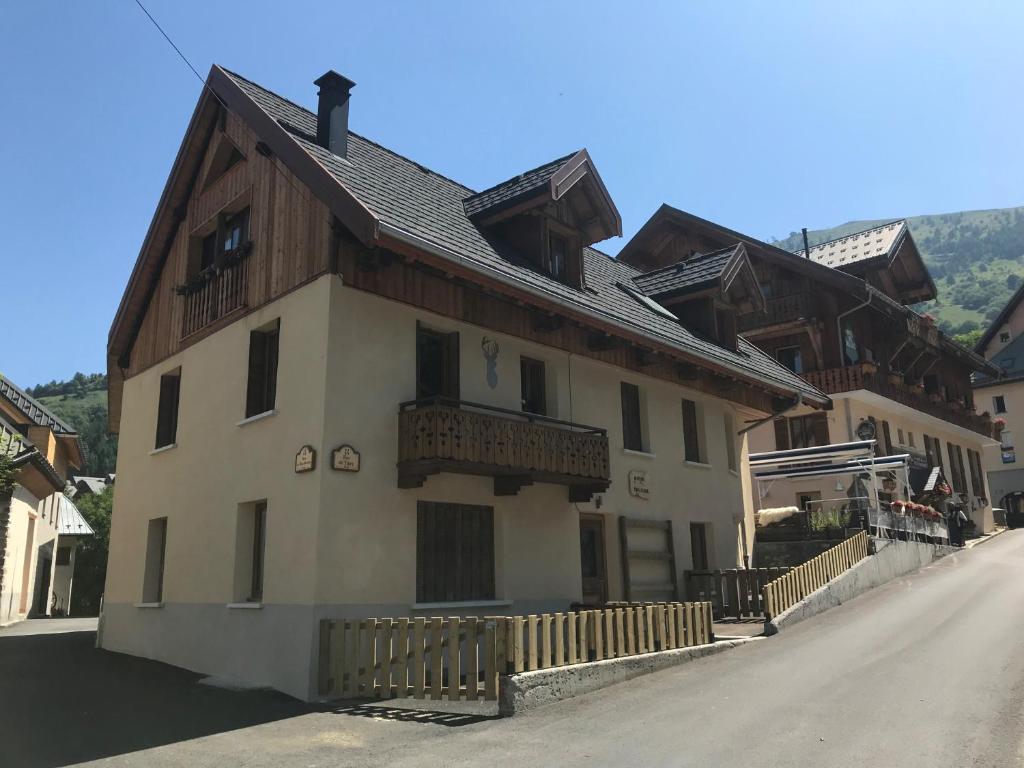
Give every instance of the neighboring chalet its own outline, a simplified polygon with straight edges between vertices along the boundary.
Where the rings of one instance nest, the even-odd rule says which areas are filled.
[[[875,438],[880,455],[910,454],[911,468],[940,467],[980,532],[991,530],[994,519],[980,459],[984,446],[993,444],[990,414],[977,412],[971,388],[971,374],[997,375],[998,369],[979,355],[954,342],[908,305],[935,298],[935,288],[905,221],[898,221],[815,246],[801,253],[792,253],[664,205],[620,252],[619,260],[643,270],[679,270],[713,250],[745,247],[764,298],[764,308],[738,313],[737,330],[768,354],[834,400],[834,408],[826,413],[794,401],[784,415],[750,433],[750,452],[791,449]],[[843,506],[847,493],[833,482],[788,480],[772,483],[765,497],[753,499],[755,509],[794,506],[802,509]],[[723,306],[718,299],[708,299],[709,305]]]
[[[681,597],[684,568],[735,567],[748,554],[744,527],[743,426],[798,402],[827,409],[829,398],[735,332],[741,315],[765,304],[743,247],[704,256],[692,273],[651,277],[590,247],[621,232],[620,216],[588,153],[582,149],[478,193],[347,130],[351,82],[331,71],[319,79],[319,105],[315,114],[215,65],[199,101],[111,329],[108,348],[111,428],[120,436],[101,646],[273,687],[306,699],[314,696],[319,621],[322,617],[481,615],[559,611],[577,603]]]
[[[7,379],[0,375],[0,451],[13,459],[15,486],[10,500],[0,499],[0,627],[30,617],[68,614],[71,598],[75,551],[79,537],[94,534],[88,524],[63,492],[70,471],[83,465],[81,446],[76,431]]]
[[[1006,510],[1007,522],[1016,527],[1024,527],[1024,454],[1017,454],[1016,447],[1024,430],[1024,285],[1022,285],[985,332],[974,349],[1004,371],[1000,379],[989,375],[976,375],[974,381],[975,396],[984,408],[991,408],[1000,445],[991,447],[983,455],[983,467],[987,474],[994,505]]]

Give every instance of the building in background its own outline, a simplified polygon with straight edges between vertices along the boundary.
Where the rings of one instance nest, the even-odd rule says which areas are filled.
[[[670,273],[648,275],[589,246],[621,232],[620,216],[588,153],[582,149],[478,193],[347,130],[351,82],[331,71],[322,77],[316,113],[215,66],[189,127],[113,324],[108,347],[111,428],[120,436],[101,646],[313,698],[321,618],[520,614],[565,610],[575,603],[681,598],[684,570],[737,566],[745,559],[742,425],[764,418],[797,399],[808,407],[828,408],[828,397],[735,333],[739,315],[764,304],[743,248],[707,254]]]
[[[809,248],[806,253],[791,253],[668,206],[663,206],[620,253],[618,259],[643,270],[663,269],[714,249],[743,247],[749,255],[766,305],[738,316],[738,330],[771,357],[832,398],[834,409],[820,412],[794,399],[783,415],[751,431],[750,453],[800,448],[876,438],[878,454],[910,453],[913,468],[941,467],[979,532],[992,530],[992,508],[980,459],[985,446],[994,445],[990,415],[975,406],[971,384],[972,373],[995,375],[999,370],[979,355],[946,337],[927,316],[920,315],[908,306],[935,297],[935,287],[904,220],[898,221]],[[846,505],[849,489],[832,480],[787,480],[766,484],[765,496],[752,498],[753,509],[790,507],[824,509]],[[905,498],[911,498],[908,489],[895,489]]]
[[[1024,285],[1022,285],[984,333],[975,348],[977,352],[1003,370],[1003,376],[976,375],[974,381],[975,398],[986,408],[991,410],[995,422],[999,444],[986,450],[983,457],[983,467],[988,476],[994,504],[1006,511],[1008,523],[1017,527],[1024,526],[1024,457],[1021,444],[1024,433]]]
[[[80,537],[94,533],[63,491],[71,471],[83,464],[79,437],[72,428],[7,379],[0,375],[0,449],[12,458],[16,471],[14,492],[9,502],[0,499],[0,625],[6,625],[29,617],[67,615],[71,600],[75,550]]]

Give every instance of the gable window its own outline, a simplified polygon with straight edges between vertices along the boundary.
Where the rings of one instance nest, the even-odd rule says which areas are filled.
[[[999,395],[993,397],[993,408],[995,413],[1006,413],[1005,396]]]
[[[443,398],[458,400],[460,392],[459,379],[459,332],[446,333],[435,331],[418,324],[416,344],[416,399]]]
[[[176,433],[178,418],[181,368],[178,368],[161,376],[159,394],[157,424],[155,444],[156,449],[172,446],[176,443]]]
[[[237,252],[249,239],[249,217],[250,209],[247,207],[235,213],[221,215],[216,229],[202,239],[200,249],[197,272],[201,272],[224,260],[227,255]]]
[[[687,399],[682,399],[683,438],[684,446],[684,458],[687,462],[698,463],[706,463],[706,459],[700,427],[701,421],[697,405],[694,401]]]
[[[418,603],[452,602],[481,600],[495,599],[494,515],[492,507],[419,501],[417,507],[416,599]]]
[[[559,234],[552,232],[548,234],[548,250],[544,269],[553,277],[562,282],[566,281],[569,246],[567,238]]]
[[[521,382],[521,407],[524,412],[542,415],[547,414],[545,384],[545,364],[541,361],[521,356],[520,360]]]
[[[804,373],[801,348],[798,346],[790,346],[786,347],[782,347],[776,350],[776,359],[779,363],[795,373],[800,374]]]
[[[628,450],[643,451],[642,429],[640,405],[640,392],[638,386],[622,381],[620,389],[623,437],[623,447]]]
[[[279,339],[280,319],[261,329],[250,332],[246,408],[246,418],[269,412],[274,409],[276,400],[276,383],[278,367]]]
[[[167,524],[167,517],[150,519],[148,526],[147,534],[142,603],[160,603],[163,599],[163,584],[165,561]]]

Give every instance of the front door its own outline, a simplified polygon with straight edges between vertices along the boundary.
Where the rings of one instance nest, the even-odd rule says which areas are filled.
[[[607,583],[605,549],[604,520],[603,515],[593,514],[580,514],[580,535],[582,582],[582,601],[587,604],[602,604],[607,601]]]

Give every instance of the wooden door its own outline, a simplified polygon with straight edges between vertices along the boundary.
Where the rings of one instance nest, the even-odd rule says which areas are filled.
[[[602,604],[608,600],[604,519],[602,515],[594,514],[580,514],[580,537],[582,580],[582,602],[586,604]]]

